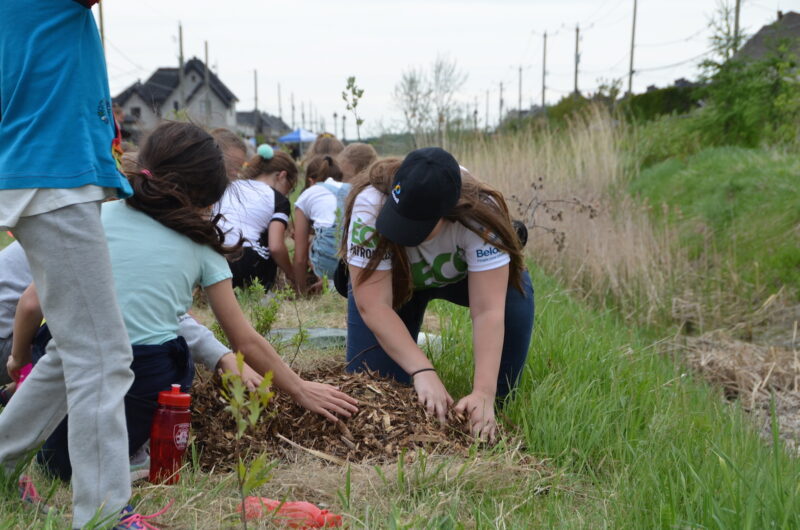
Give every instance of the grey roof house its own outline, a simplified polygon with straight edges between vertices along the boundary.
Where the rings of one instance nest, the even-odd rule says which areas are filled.
[[[121,106],[127,117],[134,118],[139,129],[144,131],[151,130],[163,119],[175,118],[182,115],[187,116],[196,123],[205,125],[211,128],[224,127],[234,130],[236,126],[236,111],[235,106],[238,99],[210,68],[208,87],[205,82],[206,66],[199,58],[191,58],[184,66],[183,84],[178,67],[160,67],[143,83],[138,81],[124,90],[114,98],[114,103]]]
[[[800,13],[794,12],[783,13],[779,11],[777,20],[771,24],[764,26],[744,44],[734,57],[746,61],[756,61],[764,58],[782,41],[788,42],[791,53],[800,58]]]
[[[236,132],[246,137],[254,137],[258,134],[263,134],[265,137],[275,139],[286,134],[291,131],[290,127],[280,118],[263,112],[258,113],[255,111],[241,111],[236,113],[237,123]],[[258,122],[258,116],[260,113],[260,125]]]

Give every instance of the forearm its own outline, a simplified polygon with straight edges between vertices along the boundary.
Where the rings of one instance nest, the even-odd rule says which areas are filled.
[[[359,309],[359,313],[367,326],[373,333],[384,351],[405,371],[410,374],[423,368],[431,368],[432,364],[425,354],[419,347],[411,336],[401,318],[390,306],[383,304],[374,304]]]
[[[478,392],[494,396],[496,391],[504,338],[504,309],[486,311],[473,317],[473,344],[475,369],[473,387],[473,392]]]
[[[13,336],[11,354],[19,363],[26,364],[31,361],[31,345],[42,322],[43,316],[35,288],[31,285],[21,296],[16,309],[13,331]]]
[[[247,364],[259,374],[263,375],[270,371],[273,373],[273,384],[279,389],[285,392],[294,398],[300,390],[300,386],[303,381],[283,360],[269,342],[255,332],[254,336],[238,344],[233,345],[236,350],[241,352]]]
[[[297,290],[300,294],[305,294],[308,288],[306,279],[307,263],[307,254],[306,250],[296,243],[295,248],[294,261],[293,265],[294,277]]]
[[[281,242],[273,246],[274,245],[270,245],[270,256],[291,281],[295,280],[293,268],[289,256],[288,248],[286,247],[285,243]]]

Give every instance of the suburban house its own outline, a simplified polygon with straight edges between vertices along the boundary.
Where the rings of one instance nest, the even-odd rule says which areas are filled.
[[[254,138],[259,134],[264,136],[265,139],[275,139],[286,134],[291,131],[290,127],[280,118],[263,112],[257,113],[257,111],[241,111],[236,113],[237,124],[236,129],[237,133],[248,138]],[[260,123],[258,122],[260,114]]]
[[[237,115],[235,106],[238,99],[228,87],[209,69],[206,82],[206,66],[199,58],[192,58],[184,65],[182,77],[178,67],[160,67],[143,83],[137,81],[114,98],[114,103],[120,106],[126,115],[126,121],[133,118],[139,131],[148,131],[154,129],[161,120],[179,117],[187,117],[196,123],[205,125],[211,128],[224,127],[235,131]]]
[[[756,61],[764,58],[782,42],[786,42],[789,47],[789,52],[800,58],[800,13],[794,12],[783,13],[779,11],[777,20],[771,24],[764,26],[744,44],[736,54],[736,58],[747,61]]]

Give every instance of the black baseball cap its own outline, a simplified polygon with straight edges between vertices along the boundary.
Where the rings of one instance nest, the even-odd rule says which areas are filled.
[[[405,246],[417,246],[428,237],[440,219],[449,213],[457,203],[461,192],[461,176],[459,164],[451,154],[441,148],[431,147],[414,150],[408,154],[397,171],[389,195],[377,217],[376,228],[380,234],[395,243]]]

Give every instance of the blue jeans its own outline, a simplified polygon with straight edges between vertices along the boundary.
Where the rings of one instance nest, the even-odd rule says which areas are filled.
[[[528,354],[534,322],[534,295],[529,273],[525,270],[521,276],[523,293],[510,285],[507,290],[505,309],[505,331],[497,387],[497,398],[504,398],[517,384]],[[357,309],[351,286],[348,291],[347,337],[346,359],[348,372],[362,371],[367,368],[405,384],[411,384],[411,378],[380,346],[375,336],[365,323]],[[398,310],[398,314],[406,326],[412,338],[417,339],[427,305],[432,299],[442,299],[469,308],[468,280],[464,279],[457,283],[441,287],[415,291],[411,299]]]

